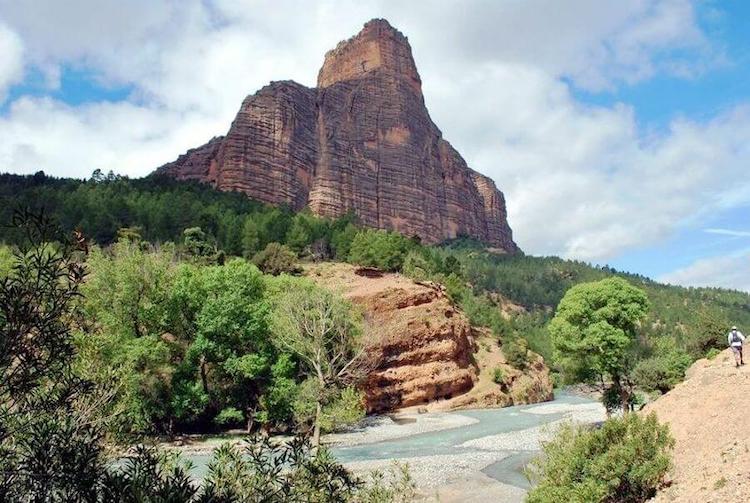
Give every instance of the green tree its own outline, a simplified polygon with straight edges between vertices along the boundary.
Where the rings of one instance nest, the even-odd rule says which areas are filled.
[[[348,259],[350,252],[351,246],[358,232],[358,228],[352,223],[347,223],[342,228],[334,227],[331,238],[331,246],[334,253],[334,257],[338,260],[344,261]]]
[[[82,288],[83,293],[81,327],[75,338],[80,357],[76,361],[77,373],[101,386],[116,390],[115,397],[99,411],[114,418],[113,431],[133,433],[157,430],[167,424],[171,415],[169,405],[170,385],[173,369],[172,360],[180,354],[179,348],[170,341],[167,335],[169,328],[165,324],[170,307],[170,297],[175,281],[176,270],[172,251],[167,248],[157,251],[144,250],[140,243],[123,241],[116,243],[108,253],[96,247],[92,249],[88,262],[91,275]]]
[[[188,255],[202,263],[223,263],[224,257],[223,252],[218,250],[213,240],[199,227],[193,227],[183,230],[183,246]]]
[[[176,371],[172,401],[180,421],[194,420],[205,414],[213,416],[221,414],[224,420],[234,417],[229,409],[241,410],[248,429],[252,428],[259,405],[259,399],[270,378],[271,365],[274,361],[274,350],[268,338],[268,322],[269,308],[264,296],[265,286],[262,275],[255,266],[237,258],[222,266],[210,266],[182,265],[172,291],[172,314],[178,318],[171,321],[171,326],[184,328],[175,331],[186,346],[184,358]]]
[[[611,380],[613,389],[618,390],[624,412],[629,410],[631,394],[628,378],[629,366],[629,353],[636,339],[638,325],[648,312],[649,302],[644,291],[633,286],[624,279],[613,277],[595,282],[579,284],[569,289],[558,306],[555,316],[549,324],[549,329],[556,351],[556,360],[566,373],[587,380],[603,382],[607,378]]]
[[[285,282],[279,287],[281,292],[275,306],[272,320],[274,342],[280,349],[293,355],[298,359],[302,373],[310,379],[311,394],[315,405],[313,424],[313,443],[319,445],[323,408],[340,389],[357,382],[366,372],[369,366],[362,335],[361,320],[351,304],[342,298],[307,281],[298,280],[291,284]]]
[[[251,258],[260,250],[260,235],[257,224],[252,217],[247,217],[243,226],[242,241],[242,253],[245,258]]]
[[[78,400],[87,393],[88,385],[73,374],[72,362],[76,354],[70,331],[70,315],[86,273],[68,237],[61,234],[47,218],[29,213],[15,213],[13,223],[27,238],[13,254],[11,274],[0,277],[0,411],[0,501],[92,501],[97,487],[97,478],[104,466],[99,433],[94,425],[82,416],[77,406]]]
[[[378,268],[387,271],[400,271],[408,251],[414,246],[412,242],[400,234],[383,230],[364,229],[357,233],[351,245],[349,256],[349,261],[359,265]]]
[[[312,242],[312,235],[304,219],[295,217],[293,221],[292,225],[286,235],[285,240],[287,246],[293,251],[299,254]]]
[[[698,313],[697,318],[694,323],[688,326],[686,336],[686,349],[696,358],[703,358],[712,349],[724,349],[727,344],[727,334],[732,324],[723,316],[714,310],[703,308]]]
[[[646,391],[657,391],[665,393],[672,389],[675,385],[683,380],[686,371],[693,361],[689,354],[677,347],[676,341],[671,337],[664,337],[656,340],[653,355],[638,362],[632,372],[634,383]]]

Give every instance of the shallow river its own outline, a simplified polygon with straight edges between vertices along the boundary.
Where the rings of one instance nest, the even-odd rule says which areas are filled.
[[[541,414],[529,413],[532,409],[552,404],[569,405],[596,403],[588,399],[570,395],[558,394],[555,400],[544,404],[526,405],[494,409],[464,410],[452,413],[477,419],[476,423],[451,429],[418,434],[404,438],[356,446],[331,449],[335,456],[344,463],[365,460],[388,459],[397,459],[448,454],[455,455],[465,453],[469,454],[480,449],[474,446],[466,447],[460,445],[468,441],[503,433],[518,432],[553,422],[563,418],[564,412]],[[499,481],[527,489],[528,482],[523,472],[524,465],[536,454],[532,451],[524,451],[508,450],[509,456],[488,466],[482,472]]]
[[[352,446],[331,448],[332,452],[342,463],[396,459],[415,458],[426,456],[455,455],[471,456],[478,453],[486,453],[488,449],[497,454],[497,460],[482,468],[481,472],[500,482],[525,489],[529,486],[522,469],[538,451],[505,449],[496,445],[490,448],[483,445],[485,437],[501,434],[518,432],[518,439],[525,435],[524,431],[556,421],[570,415],[570,411],[594,404],[593,400],[559,393],[554,401],[541,404],[517,406],[497,409],[465,410],[452,413],[434,413],[441,415],[458,415],[471,418],[477,422],[453,428],[415,434],[400,438]],[[194,454],[185,456],[194,464],[194,475],[202,477],[211,456]],[[470,446],[461,446],[466,442],[478,439],[483,440]]]

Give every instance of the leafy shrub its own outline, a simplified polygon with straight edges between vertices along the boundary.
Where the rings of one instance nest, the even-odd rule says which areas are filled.
[[[417,281],[424,281],[428,280],[432,277],[429,263],[421,252],[417,250],[413,250],[408,252],[404,259],[402,269],[403,274]]]
[[[550,374],[550,378],[552,382],[555,389],[558,388],[564,384],[563,376],[558,372],[551,372]]]
[[[215,416],[214,421],[216,424],[224,426],[236,424],[243,422],[244,417],[243,413],[237,409],[233,407],[227,407],[223,409]]]
[[[671,452],[674,442],[666,425],[659,424],[654,413],[644,418],[636,414],[628,414],[623,418],[613,418],[605,422],[601,428],[591,430],[581,426],[566,425],[561,428],[554,439],[543,446],[543,455],[532,462],[527,471],[531,480],[538,484],[529,492],[527,501],[531,503],[558,503],[562,501],[581,502],[614,502],[631,503],[644,502],[655,494],[671,464]]]
[[[454,255],[450,255],[445,258],[444,263],[443,269],[445,274],[454,274],[461,275],[461,264],[459,260]]]
[[[111,467],[100,474],[100,487],[101,499],[91,501],[143,502],[148,501],[192,502],[196,500],[198,489],[193,483],[188,473],[190,466],[180,458],[179,453],[160,450],[153,447],[137,446],[132,455],[126,457],[119,466]]]
[[[687,328],[685,347],[694,358],[702,358],[713,349],[723,350],[727,344],[727,334],[730,323],[724,316],[710,310],[704,309],[698,312],[697,319],[693,325]]]
[[[327,433],[341,430],[362,420],[365,415],[363,395],[353,387],[347,387],[340,390],[320,390],[320,386],[314,378],[306,379],[299,387],[299,391],[294,402],[294,416],[297,423],[302,425],[314,422],[318,397],[321,393],[324,397],[319,425],[322,432]]]
[[[321,422],[321,428],[325,431],[335,431],[357,423],[365,417],[364,395],[352,386],[343,389],[331,403],[324,407]]]
[[[270,274],[275,276],[284,273],[291,274],[295,274],[300,272],[297,260],[297,256],[285,246],[275,242],[268,244],[265,249],[258,253],[253,258],[253,263],[262,271],[267,274]]]
[[[365,229],[357,233],[351,245],[349,256],[349,261],[359,265],[378,268],[387,271],[400,271],[409,250],[413,245],[409,240],[400,234],[383,230]]]
[[[520,369],[524,369],[528,362],[528,345],[524,338],[520,338],[503,343],[502,349],[508,363],[514,367]]]
[[[635,383],[637,385],[646,391],[659,391],[664,394],[684,379],[685,372],[692,362],[692,358],[687,353],[675,348],[670,351],[661,352],[658,348],[655,355],[639,362],[634,368],[632,376]]]
[[[503,384],[505,379],[505,375],[503,369],[500,367],[496,367],[493,371],[493,376],[492,378],[494,383],[499,384]]]
[[[199,227],[192,227],[184,230],[183,235],[183,243],[184,249],[188,256],[200,263],[210,264],[215,263],[223,264],[224,256],[223,252],[219,251],[211,238]]]
[[[413,501],[416,493],[416,486],[412,478],[407,465],[394,461],[391,467],[385,471],[376,470],[370,473],[367,479],[364,480],[363,486],[357,493],[354,499],[355,503],[409,503]]]
[[[335,259],[342,261],[346,261],[349,255],[352,244],[359,230],[352,222],[355,218],[352,213],[338,219],[334,224],[331,236],[330,243]]]
[[[461,295],[460,306],[465,312],[473,325],[483,326],[491,329],[496,338],[501,339],[511,334],[511,324],[503,316],[500,307],[485,295],[480,296],[474,295],[472,291],[468,289]]]
[[[262,501],[271,503],[292,501],[325,502],[350,501],[361,486],[361,482],[336,461],[324,448],[313,452],[307,440],[301,437],[297,437],[288,443],[276,445],[265,439],[254,438],[246,441],[242,447],[231,444],[225,444],[218,448],[210,464],[204,483],[205,488],[202,497],[203,501]]]
[[[706,358],[711,359],[716,358],[714,357],[718,356],[721,352],[722,351],[716,348],[711,348],[706,354]]]

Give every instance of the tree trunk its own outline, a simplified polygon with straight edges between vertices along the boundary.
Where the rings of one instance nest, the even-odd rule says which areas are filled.
[[[207,396],[208,394],[207,373],[206,369],[205,356],[201,356],[200,361],[200,374],[204,393],[205,392]]]
[[[313,446],[316,450],[320,445],[320,423],[322,412],[322,407],[319,399],[316,404],[316,411],[314,423],[313,434]]]
[[[255,422],[255,417],[257,410],[257,405],[251,409],[250,405],[245,407],[245,412],[247,420],[246,425],[246,431],[249,435],[253,429]]]
[[[624,384],[620,378],[616,378],[615,382],[618,387],[620,394],[621,406],[623,411],[623,415],[627,415],[630,411],[630,394],[626,388]]]

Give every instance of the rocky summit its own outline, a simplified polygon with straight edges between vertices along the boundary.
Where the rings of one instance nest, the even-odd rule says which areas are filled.
[[[469,236],[510,253],[518,251],[508,224],[504,198],[491,179],[470,169],[459,153],[447,142],[431,119],[424,102],[421,83],[407,38],[383,19],[368,21],[360,33],[327,53],[315,89],[290,81],[274,82],[245,99],[226,136],[217,137],[156,170],[176,178],[201,180],[221,190],[244,192],[253,199],[275,205],[286,205],[296,210],[308,207],[316,214],[334,218],[352,210],[364,226],[394,230],[432,244],[460,236]]]

